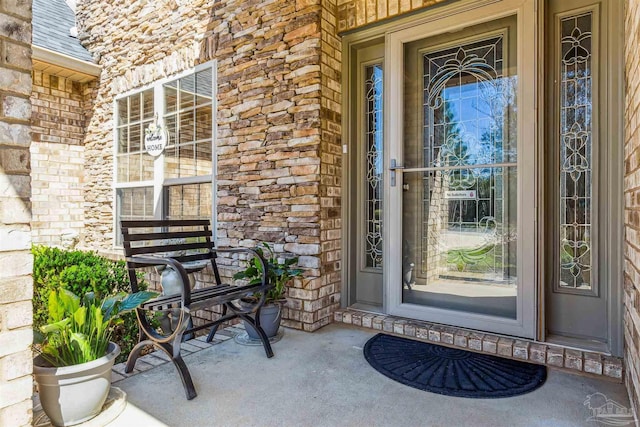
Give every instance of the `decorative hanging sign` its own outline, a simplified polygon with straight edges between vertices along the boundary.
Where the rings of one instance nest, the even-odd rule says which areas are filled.
[[[145,149],[147,153],[153,156],[159,156],[164,150],[167,144],[167,140],[166,133],[161,125],[157,119],[156,122],[149,125],[145,130],[144,143]]]

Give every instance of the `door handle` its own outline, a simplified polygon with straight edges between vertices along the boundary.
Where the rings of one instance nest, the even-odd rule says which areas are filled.
[[[395,188],[396,184],[396,171],[404,169],[404,166],[398,165],[396,159],[391,159],[390,162],[390,169],[389,167],[390,173],[390,186]]]

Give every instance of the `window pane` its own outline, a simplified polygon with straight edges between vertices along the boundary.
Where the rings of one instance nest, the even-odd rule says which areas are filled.
[[[402,274],[398,281],[404,303],[514,319],[518,317],[518,211],[517,128],[517,55],[506,57],[515,45],[514,37],[505,37],[516,32],[515,17],[509,17],[497,24],[505,30],[489,32],[485,26],[475,28],[487,34],[478,33],[475,38],[462,36],[454,43],[431,47],[431,40],[419,40],[405,45],[404,56],[406,77],[403,82],[405,93],[416,95],[405,97],[404,150],[403,165],[423,170],[403,172],[402,253],[403,257]],[[369,183],[369,223],[370,246],[378,244],[376,227],[377,187]],[[368,180],[376,184],[377,165],[373,161],[377,153],[376,140],[373,134],[367,147],[373,164],[368,165]],[[370,132],[377,128],[379,117],[370,113],[364,128]],[[365,111],[375,112],[377,108],[375,96],[370,96]]]
[[[149,119],[153,118],[154,114],[154,93],[152,88],[142,93],[143,99],[143,119]]]
[[[195,176],[195,144],[187,144],[189,145],[180,146],[179,151],[179,161],[180,165],[179,174],[180,177],[190,177]]]
[[[208,69],[201,71],[196,74],[196,83],[197,103],[198,105],[208,103],[210,103],[212,99],[212,69],[208,67]]]
[[[177,116],[174,114],[165,116],[165,126],[167,133],[167,146],[174,146],[177,142]]]
[[[141,117],[140,115],[141,109],[140,98],[140,94],[136,94],[129,97],[130,101],[130,122],[139,121]]]
[[[117,101],[118,119],[118,124],[124,124],[128,123],[128,98],[124,98]]]
[[[195,77],[192,73],[192,75],[182,78],[179,82],[180,92],[179,96],[180,100],[180,109],[183,109],[193,107],[195,98]]]
[[[141,156],[147,155],[139,152],[138,153],[130,154],[129,157],[129,182],[141,181]]]
[[[164,172],[165,178],[176,178],[180,177],[179,170],[179,163],[178,158],[179,146],[175,146],[170,148],[165,149],[165,170]]]
[[[136,152],[140,151],[141,147],[141,139],[143,134],[142,129],[142,124],[135,124],[130,127],[129,132],[130,132],[129,139],[129,152]]]
[[[211,141],[204,141],[196,144],[196,175],[200,176],[204,175],[208,175],[213,173],[212,160],[212,145]]]
[[[165,105],[165,109],[167,113],[175,112],[177,109],[177,91],[176,87],[177,83],[176,82],[172,82],[164,86]]]
[[[117,140],[118,153],[127,153],[128,151],[128,127],[125,126],[119,129],[118,130],[118,142]]]
[[[190,142],[194,141],[194,126],[195,122],[194,117],[194,111],[192,110],[186,112],[180,113],[179,134],[179,139],[180,143]]]
[[[117,182],[128,182],[129,155],[120,155],[116,156],[117,170]]]
[[[125,220],[144,220],[153,219],[153,187],[143,187],[139,188],[116,189],[116,243],[119,245],[122,241],[120,221]]]
[[[142,167],[142,180],[153,180],[154,176],[154,165],[155,157],[152,156],[146,153],[141,153]]]
[[[365,89],[365,140],[367,145],[366,152],[366,189],[366,200],[365,204],[366,214],[365,225],[366,235],[362,237],[366,255],[366,266],[372,268],[382,268],[382,188],[383,168],[382,163],[383,143],[383,122],[382,118],[383,110],[383,73],[382,64],[375,64],[365,67],[366,79],[364,83]]]
[[[167,219],[212,219],[212,183],[207,183],[171,186],[165,189],[165,204],[167,207],[166,215]]]
[[[565,18],[561,22],[562,31],[560,40],[562,56],[560,64],[560,184],[560,234],[559,238],[560,250],[560,287],[587,290],[592,288],[591,268],[592,264],[592,230],[591,217],[592,195],[591,177],[593,168],[592,159],[592,48],[592,12]]]
[[[200,140],[212,138],[212,108],[209,104],[209,106],[200,107],[196,109],[196,140],[200,141]]]

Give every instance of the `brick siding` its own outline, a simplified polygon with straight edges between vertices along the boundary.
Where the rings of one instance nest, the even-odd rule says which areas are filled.
[[[84,225],[84,131],[89,118],[94,83],[81,83],[39,71],[33,71],[32,112],[32,131],[31,160],[33,184],[32,195],[33,214],[32,227],[33,243],[54,246],[72,244],[70,236],[75,235],[79,241]]]
[[[0,266],[0,358],[0,426],[31,426],[32,410],[32,353],[30,347],[32,340],[32,309],[31,305],[32,291],[32,258],[30,254],[31,237],[30,228],[31,212],[30,199],[31,191],[29,146],[31,142],[29,121],[31,113],[29,97],[31,92],[31,0],[0,0]]]
[[[361,27],[386,19],[395,17],[428,7],[442,3],[449,0],[342,0],[338,0],[337,9],[337,28],[339,32],[346,31]]]
[[[640,0],[627,0],[625,14],[625,68],[626,80],[625,90],[626,94],[625,107],[625,144],[624,149],[625,169],[624,188],[625,210],[625,241],[624,320],[626,385],[636,414],[640,414],[640,239],[638,238],[640,230],[640,58],[639,54],[640,38]]]

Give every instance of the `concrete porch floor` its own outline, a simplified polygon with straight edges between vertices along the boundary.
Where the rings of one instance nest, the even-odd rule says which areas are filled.
[[[180,380],[174,366],[168,363],[119,381],[116,385],[127,393],[128,407],[108,426],[115,427],[170,425],[175,426],[509,426],[595,426],[601,424],[587,419],[592,415],[584,403],[588,395],[598,392],[625,407],[629,406],[626,390],[622,384],[567,373],[550,369],[546,383],[534,392],[517,397],[498,399],[469,399],[443,396],[414,389],[388,379],[369,366],[362,354],[362,347],[374,333],[359,328],[338,324],[310,333],[286,329],[284,339],[273,345],[275,357],[266,359],[262,347],[242,346],[230,340],[184,357],[199,395],[191,401],[186,401]]]

